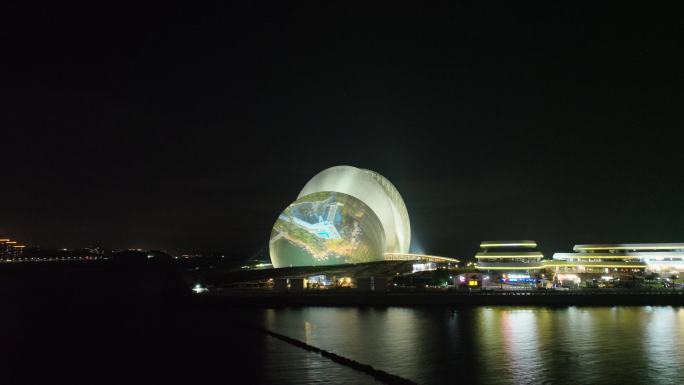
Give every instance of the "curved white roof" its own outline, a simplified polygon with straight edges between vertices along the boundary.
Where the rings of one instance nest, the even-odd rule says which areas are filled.
[[[386,248],[385,252],[394,253],[407,253],[410,245],[410,224],[407,210],[402,198],[394,185],[381,175],[375,172],[350,166],[334,166],[320,172],[307,183],[299,194],[298,198],[317,192],[340,192],[354,197],[365,203],[379,218],[385,232]]]

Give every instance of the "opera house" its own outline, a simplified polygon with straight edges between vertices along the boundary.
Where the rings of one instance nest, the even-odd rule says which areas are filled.
[[[411,230],[408,212],[401,196],[393,184],[377,172],[350,166],[334,166],[319,172],[305,184],[295,200],[279,215],[273,227],[269,242],[269,254],[273,267],[330,266],[382,261],[397,264],[403,261],[418,261],[412,267],[413,272],[418,271],[457,267],[458,259],[410,253]],[[636,274],[648,272],[676,274],[684,270],[684,243],[618,244],[576,244],[572,253],[555,253],[552,259],[545,260],[535,241],[528,240],[481,242],[479,251],[475,256],[475,268],[487,276],[499,277],[502,282],[531,283],[543,279],[545,274],[557,276]]]
[[[294,202],[287,207],[277,219],[272,231],[269,244],[269,253],[274,268],[284,267],[328,265],[382,261],[385,255],[408,255],[410,243],[410,224],[407,209],[399,193],[392,183],[376,172],[349,166],[335,166],[322,171],[307,182]]]

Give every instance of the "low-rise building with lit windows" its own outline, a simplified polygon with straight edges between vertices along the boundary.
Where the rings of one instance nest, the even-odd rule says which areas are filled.
[[[25,246],[17,243],[18,242],[7,238],[2,238],[0,241],[0,262],[13,262],[21,259]]]
[[[432,255],[409,253],[384,253],[383,257],[385,261],[414,261],[412,272],[414,273],[422,271],[428,271],[440,269],[454,269],[458,267],[459,260],[454,258]]]
[[[599,274],[622,273],[642,273],[647,271],[659,273],[678,272],[684,271],[684,243],[652,243],[648,244],[580,244],[573,246],[574,253],[555,253],[552,260],[544,264],[558,273],[590,273]]]
[[[477,269],[496,278],[489,281],[496,284],[497,282],[511,284],[528,284],[538,282],[538,276],[544,267],[542,262],[543,254],[537,250],[537,242],[528,240],[518,240],[516,241],[485,241],[480,244],[481,249],[475,256],[477,262],[475,266]]]
[[[421,261],[426,262],[445,263],[449,263],[455,265],[459,264],[459,260],[455,258],[432,255],[409,253],[384,253],[383,259],[386,261]]]

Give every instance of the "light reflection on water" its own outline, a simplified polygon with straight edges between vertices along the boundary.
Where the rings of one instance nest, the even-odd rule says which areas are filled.
[[[663,307],[535,308],[508,307],[448,308],[311,308],[264,309],[263,322],[268,329],[305,341],[310,344],[423,384],[464,383],[508,384],[533,383],[610,383],[651,384],[684,383],[684,308]]]

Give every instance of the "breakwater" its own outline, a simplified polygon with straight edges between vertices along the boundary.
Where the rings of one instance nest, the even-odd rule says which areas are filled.
[[[390,385],[416,385],[416,383],[407,379],[391,374],[373,367],[373,366],[361,363],[351,359],[311,345],[299,340],[264,328],[256,327],[255,329],[270,336],[300,348],[320,355],[340,364],[361,372],[371,375],[376,379]]]

